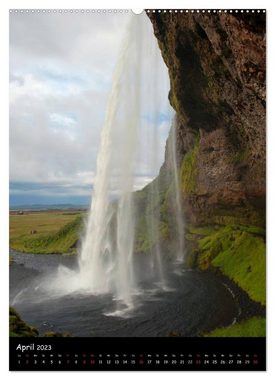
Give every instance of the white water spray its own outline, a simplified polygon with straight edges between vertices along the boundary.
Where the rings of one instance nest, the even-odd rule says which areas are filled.
[[[92,200],[85,236],[82,247],[80,261],[80,276],[82,284],[96,293],[102,293],[116,290],[116,298],[120,299],[129,306],[131,305],[131,296],[134,287],[133,264],[132,260],[134,236],[134,224],[132,211],[133,171],[140,109],[139,102],[139,78],[138,39],[140,17],[133,17],[127,31],[125,40],[113,78],[112,88],[107,109],[106,117],[102,131],[100,148],[98,154],[96,175]],[[112,191],[118,199],[117,206],[111,205],[110,198]],[[110,237],[111,223],[115,224],[115,236]],[[122,99],[125,103],[121,104]]]
[[[178,244],[176,256],[176,260],[179,262],[184,262],[184,222],[182,205],[179,178],[179,166],[177,158],[176,139],[176,129],[177,127],[174,123],[172,126],[170,140],[170,152],[172,160],[173,185],[175,200],[175,204],[174,211],[176,219],[177,229],[177,236]]]
[[[142,294],[142,290],[138,289],[140,279],[136,277],[134,258],[135,228],[135,215],[133,201],[133,191],[142,187],[139,182],[141,172],[145,180],[143,186],[157,176],[163,157],[159,157],[160,147],[160,133],[164,134],[163,140],[167,138],[172,111],[167,98],[169,90],[169,78],[150,22],[146,15],[131,15],[125,38],[115,70],[104,123],[101,134],[101,140],[97,158],[97,165],[91,204],[87,219],[85,233],[79,254],[79,267],[76,271],[60,265],[58,278],[48,283],[48,291],[52,294],[61,294],[80,293],[97,295],[107,293],[113,294],[113,299],[117,301],[117,310],[105,315],[118,315],[136,307],[136,294]],[[151,253],[153,258],[152,277],[161,284],[161,289],[165,289],[165,282],[159,233],[160,213],[158,201],[159,193],[158,182],[153,186],[149,201],[155,210],[153,219],[147,219],[148,234],[152,236],[155,243]]]
[[[138,132],[147,128],[146,135],[150,134],[150,126],[153,132],[151,143],[151,169],[154,170],[158,164],[158,157],[159,145],[156,137],[159,133],[157,128],[160,121],[156,115],[160,112],[162,97],[167,97],[169,85],[168,80],[164,81],[167,88],[163,89],[162,78],[156,76],[164,74],[157,68],[162,62],[156,40],[153,34],[152,27],[145,14],[138,16],[133,16],[126,33],[126,37],[113,78],[112,88],[107,109],[106,117],[101,136],[101,144],[98,154],[96,175],[91,207],[88,219],[85,237],[82,246],[80,259],[79,286],[85,289],[89,289],[94,293],[114,292],[115,299],[120,301],[129,308],[133,307],[133,295],[136,291],[136,285],[133,258],[134,234],[135,225],[132,200],[132,194],[135,188],[135,178],[134,173],[140,169],[140,164],[138,154],[139,144],[144,145],[144,141],[138,141]],[[155,236],[157,242],[156,246],[155,257],[161,281],[163,281],[163,275],[158,236]],[[118,203],[111,204],[110,197],[114,192]],[[146,118],[150,119],[150,125],[143,125]],[[157,225],[149,228],[157,234]],[[147,139],[145,134],[142,139]]]

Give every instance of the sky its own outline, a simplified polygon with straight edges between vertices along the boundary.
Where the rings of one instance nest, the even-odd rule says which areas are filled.
[[[113,71],[116,64],[127,25],[131,16],[129,13],[77,12],[41,12],[11,12],[10,17],[10,205],[71,203],[78,204],[88,204],[90,199],[96,173],[96,158],[100,142],[100,133],[104,120],[109,92],[111,88]],[[158,159],[152,166],[147,159],[137,167],[135,174],[135,190],[144,187],[157,173],[164,157],[165,142],[171,125],[172,111],[167,104],[168,89],[165,91],[158,116],[151,121],[148,109],[145,117],[148,129],[154,123],[158,123]],[[164,75],[168,81],[167,71],[159,54]],[[154,133],[152,138],[148,140],[146,148],[148,152],[152,149],[148,145],[153,143]]]

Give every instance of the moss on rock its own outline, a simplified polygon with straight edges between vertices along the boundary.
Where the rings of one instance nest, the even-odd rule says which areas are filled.
[[[13,307],[10,307],[9,312],[9,333],[11,337],[35,337],[39,335],[38,330],[34,327],[28,325],[22,320],[20,316]]]
[[[68,333],[63,333],[52,331],[47,331],[46,333],[45,331],[44,337],[69,337],[72,336]]]
[[[185,195],[189,195],[196,190],[196,185],[197,165],[197,161],[199,150],[199,139],[197,138],[194,146],[190,151],[185,154],[181,167],[180,173],[180,177],[182,186],[182,190]]]
[[[264,230],[258,227],[252,226],[245,226],[231,225],[226,227],[216,230],[208,235],[199,239],[197,248],[193,254],[196,255],[196,263],[201,270],[205,270],[211,267],[218,268],[221,272],[232,280],[246,292],[252,300],[265,305],[266,273],[265,263],[266,263],[264,234]]]
[[[183,207],[187,221],[199,225],[208,223],[224,225],[233,224],[251,224],[263,226],[265,222],[265,76],[265,19],[264,14],[260,23],[251,23],[250,15],[240,18],[196,14],[159,14],[149,13],[163,58],[168,68],[170,83],[169,101],[176,112],[175,125],[177,129],[176,138],[176,150],[178,162],[181,163],[180,173]],[[166,148],[164,169],[169,176],[172,169],[170,162],[169,147],[172,134],[170,134]],[[194,137],[198,133],[200,138],[199,143],[194,145]]]
[[[257,317],[252,317],[252,318],[230,326],[216,329],[210,332],[204,334],[204,336],[209,337],[266,337],[266,322],[265,318]]]

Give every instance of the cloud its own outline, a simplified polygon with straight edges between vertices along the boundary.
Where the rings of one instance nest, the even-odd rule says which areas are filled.
[[[50,74],[52,70],[53,66],[62,70],[84,74],[93,71],[97,78],[101,81],[110,80],[113,67],[115,63],[115,57],[121,43],[123,33],[130,16],[124,13],[120,14],[106,13],[78,13],[74,12],[60,13],[39,13],[35,12],[33,13],[12,13],[10,16],[10,48],[12,60],[11,67],[13,71],[25,71],[30,68],[38,71],[42,69]]]
[[[10,17],[10,170],[11,192],[19,196],[27,193],[34,196],[40,194],[47,196],[88,195],[92,188],[96,169],[96,159],[100,142],[100,133],[104,120],[113,73],[130,15],[123,13],[58,13],[16,13],[12,12]],[[135,189],[142,187],[150,181],[157,173],[164,156],[164,146],[170,125],[171,113],[167,100],[169,81],[167,71],[158,51],[156,58],[151,54],[140,52],[139,63],[144,82],[150,82],[154,76],[155,65],[162,63],[163,83],[155,83],[155,90],[164,97],[155,104],[150,93],[140,95],[144,117],[139,130],[141,135],[137,155]],[[149,19],[145,15],[148,28],[152,29]],[[152,33],[152,44],[156,43]],[[128,101],[126,92],[124,103]],[[24,189],[18,185],[22,183]],[[35,188],[34,184],[40,185]]]

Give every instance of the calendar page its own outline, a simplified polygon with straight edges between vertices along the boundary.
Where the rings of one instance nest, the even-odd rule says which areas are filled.
[[[10,258],[9,263],[10,285],[10,371],[98,371],[102,370],[263,371],[266,365],[266,250],[265,246],[266,90],[266,11],[262,9],[10,9]]]

